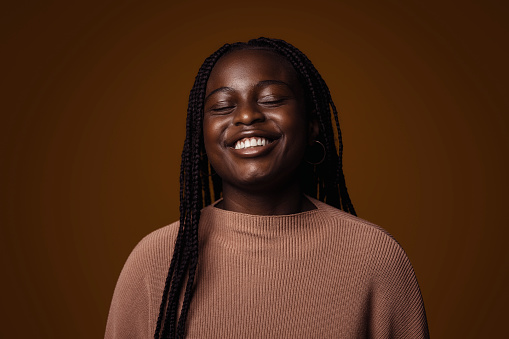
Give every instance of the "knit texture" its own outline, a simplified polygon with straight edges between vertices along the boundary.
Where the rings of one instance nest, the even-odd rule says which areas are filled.
[[[428,328],[423,302],[413,269],[403,249],[388,233],[381,228],[309,197],[317,209],[296,214],[279,216],[258,216],[227,211],[211,206],[204,208],[201,213],[199,236],[200,255],[195,284],[195,294],[190,307],[186,333],[188,338],[429,338]],[[137,245],[126,262],[116,286],[107,322],[105,338],[153,338],[165,281],[178,229],[178,222],[149,234]]]

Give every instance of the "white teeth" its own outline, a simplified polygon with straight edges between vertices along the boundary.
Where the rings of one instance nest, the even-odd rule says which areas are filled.
[[[251,138],[245,138],[237,141],[235,144],[234,148],[237,149],[241,149],[253,147],[258,146],[264,146],[268,144],[269,142],[270,141],[264,138],[257,138],[253,137]]]

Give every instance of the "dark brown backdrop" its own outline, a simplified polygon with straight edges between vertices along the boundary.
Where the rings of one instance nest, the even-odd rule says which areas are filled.
[[[178,176],[187,97],[197,69],[205,57],[223,43],[263,36],[283,38],[299,47],[311,58],[328,83],[341,112],[345,149],[344,162],[348,187],[359,215],[388,229],[405,248],[415,268],[426,306],[433,338],[487,338],[499,335],[507,320],[508,286],[507,222],[508,122],[507,11],[495,2],[465,1],[314,1],[302,3],[269,1],[252,3],[212,1],[174,1],[170,4],[105,4],[20,1],[1,10],[2,75],[1,82],[1,218],[2,308],[0,338],[101,338],[114,286],[127,254],[144,235],[178,218]]]

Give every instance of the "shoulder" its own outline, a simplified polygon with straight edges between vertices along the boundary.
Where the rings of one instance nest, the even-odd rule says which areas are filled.
[[[139,251],[144,252],[152,250],[157,250],[162,247],[166,248],[166,247],[174,242],[177,236],[178,231],[179,227],[179,221],[177,221],[168,225],[153,231],[140,240],[133,251]]]
[[[394,273],[404,271],[413,276],[413,269],[406,253],[398,241],[387,231],[383,228],[375,224],[345,212],[336,208],[314,199],[311,199],[319,210],[319,217],[326,223],[331,235],[330,240],[342,245],[337,250],[343,254],[348,253],[357,257],[361,257],[368,262],[374,276],[385,277],[390,270]]]
[[[341,252],[342,257],[350,257],[357,265],[352,269],[356,272],[364,267],[370,273],[366,275],[369,288],[368,298],[370,317],[369,328],[374,337],[415,338],[428,338],[427,321],[419,286],[412,266],[404,250],[394,237],[381,227],[318,201],[311,200],[318,208],[324,219],[329,221],[334,236],[330,238],[339,245],[335,247],[337,252]]]
[[[151,337],[154,321],[160,300],[160,293],[164,286],[165,277],[169,264],[179,226],[178,221],[152,232],[143,238],[135,247],[126,261],[121,272],[114,291],[107,322],[105,338]]]
[[[158,229],[150,233],[140,240],[130,254],[124,266],[124,270],[136,267],[136,271],[140,273],[144,272],[148,273],[149,270],[153,270],[155,266],[160,266],[167,267],[167,266],[173,250],[179,227],[179,223],[178,221]]]
[[[310,198],[312,202],[318,209],[319,218],[342,234],[348,234],[350,238],[355,238],[355,240],[375,245],[384,245],[393,248],[401,248],[401,246],[391,234],[383,228],[373,223],[343,211],[318,200]]]

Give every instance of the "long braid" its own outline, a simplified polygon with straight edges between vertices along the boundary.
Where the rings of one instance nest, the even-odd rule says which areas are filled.
[[[200,158],[204,151],[202,136],[202,128],[203,102],[206,84],[212,68],[221,55],[228,49],[229,45],[226,45],[205,60],[199,71],[189,97],[188,111],[186,123],[186,137],[182,154],[180,181],[180,225],[164,289],[154,338],[184,337],[185,331],[184,326],[192,296],[192,289],[198,261],[198,227],[200,211],[203,206],[202,183],[200,171],[204,168],[200,168]],[[184,294],[184,301],[177,327],[177,315],[181,290],[187,277],[187,282]]]
[[[193,185],[193,189],[192,193],[193,199],[191,203],[192,212],[191,221],[192,224],[190,236],[190,246],[187,252],[190,257],[188,278],[181,312],[181,316],[178,322],[177,331],[177,337],[183,337],[185,332],[184,325],[187,317],[190,301],[192,296],[194,279],[198,260],[198,226],[201,209],[203,205],[202,198],[202,188],[200,174],[200,162],[202,146],[203,142],[201,133],[199,133],[197,138],[193,138],[193,151],[192,176],[192,182],[198,185]],[[203,100],[200,95],[205,92],[208,76],[200,78],[196,92],[201,94],[194,98],[197,102],[197,109],[195,113],[194,130],[200,130],[202,126],[203,114]],[[205,70],[209,75],[212,68],[211,64]],[[185,268],[187,268],[187,262]]]
[[[337,160],[336,177],[338,181],[339,187],[339,192],[341,196],[341,208],[346,211],[354,215],[356,215],[354,208],[348,195],[344,175],[342,169],[342,156],[343,150],[342,135],[339,123],[338,111],[333,101],[328,87],[314,66],[312,70],[316,78],[320,79],[320,83],[324,85],[322,88],[326,95],[328,99],[334,118],[337,132],[338,144],[338,151],[339,155]]]
[[[329,204],[356,215],[347,191],[342,166],[342,154],[343,146],[337,110],[333,102],[327,85],[309,59],[301,51],[283,40],[260,38],[251,40],[247,43],[226,44],[206,59],[197,75],[189,97],[186,125],[186,135],[182,155],[180,182],[180,225],[163,292],[154,338],[181,338],[185,336],[187,315],[191,304],[198,261],[198,230],[201,208],[222,197],[222,181],[208,162],[203,141],[203,107],[207,82],[214,65],[223,55],[239,49],[266,49],[284,56],[292,65],[296,71],[304,89],[309,110],[315,114],[320,128],[320,139],[323,143],[326,151],[326,158],[323,164],[308,168],[302,179],[302,186],[305,193]],[[331,114],[334,117],[338,140],[338,149],[336,149],[335,138],[331,121]],[[186,286],[179,318],[177,319],[180,298],[184,284]]]
[[[181,287],[184,283],[186,270],[189,263],[189,233],[191,233],[193,214],[195,214],[193,190],[193,173],[195,169],[193,156],[196,151],[195,143],[196,137],[192,138],[188,138],[187,143],[188,148],[182,155],[182,161],[184,164],[184,170],[181,174],[181,179],[184,183],[184,195],[181,201],[182,209],[180,217],[180,225],[179,234],[181,234],[183,241],[183,247],[179,249],[178,260],[176,264],[177,268],[175,271],[175,275],[172,280],[168,298],[168,305],[165,319],[162,333],[162,337],[165,338],[169,336],[173,337],[175,333],[175,326]],[[186,135],[192,135],[192,131],[196,130],[194,125],[196,116],[189,108],[188,113],[186,124]],[[196,97],[196,93],[197,89],[193,88],[189,97],[189,107],[194,107],[197,102]],[[198,75],[195,81],[195,84],[198,80]]]

